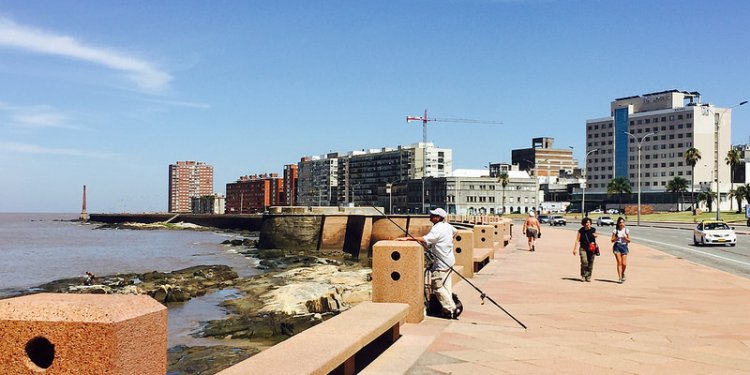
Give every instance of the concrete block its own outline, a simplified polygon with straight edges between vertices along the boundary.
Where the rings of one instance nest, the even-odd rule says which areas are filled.
[[[493,250],[489,258],[494,259],[494,227],[491,225],[478,224],[473,227],[474,235],[474,244],[475,254],[477,249],[489,248]]]
[[[412,323],[420,323],[424,318],[424,289],[425,285],[424,272],[424,249],[419,243],[412,241],[379,241],[373,247],[372,272],[372,298],[373,302],[405,303],[409,305],[409,311],[405,322]]]
[[[473,255],[474,233],[470,230],[458,230],[457,234],[454,238],[453,243],[454,254],[456,259],[456,265],[459,265],[463,267],[463,275],[468,278],[473,277]]]
[[[63,374],[118,375],[122,374],[163,375],[166,369],[167,309],[149,296],[136,295],[49,294],[45,293],[14,298],[0,301],[0,374]]]

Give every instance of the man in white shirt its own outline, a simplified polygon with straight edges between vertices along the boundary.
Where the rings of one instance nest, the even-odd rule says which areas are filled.
[[[453,251],[453,238],[457,233],[457,229],[445,221],[447,214],[445,210],[440,207],[430,211],[430,221],[434,224],[430,231],[425,235],[421,237],[408,237],[400,238],[400,240],[415,240],[430,248],[434,260],[430,270],[431,282],[431,286],[443,308],[443,314],[453,316],[456,310],[456,306],[452,297],[452,281],[450,275],[450,269],[455,265],[455,257]]]

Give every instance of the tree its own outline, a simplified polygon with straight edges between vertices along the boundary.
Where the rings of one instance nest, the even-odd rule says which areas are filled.
[[[712,211],[714,199],[716,198],[716,193],[712,191],[711,187],[709,187],[704,191],[700,193],[699,194],[697,198],[698,203],[702,202],[706,202],[707,208],[710,213]]]
[[[696,164],[701,158],[701,152],[697,148],[691,147],[686,150],[684,154],[685,160],[687,165],[691,166],[691,203],[693,210],[696,208],[694,196],[694,180],[695,176],[694,172]]]
[[[502,208],[501,215],[505,213],[505,189],[509,183],[509,176],[507,172],[501,172],[498,176],[498,182],[501,184],[502,188]]]
[[[742,211],[742,203],[743,199],[748,201],[750,204],[750,183],[745,185],[741,185],[736,188],[733,192],[734,192],[734,197],[737,201],[738,205],[738,211]]]
[[[629,194],[633,192],[632,191],[631,185],[628,179],[624,177],[616,177],[610,181],[607,187],[607,194],[610,195],[618,194],[619,198],[619,207],[622,211],[622,196],[625,192]]]
[[[679,211],[680,198],[683,193],[687,191],[687,187],[688,181],[681,177],[678,176],[667,182],[666,191],[677,194],[677,201],[678,209]]]
[[[734,190],[733,184],[735,167],[740,163],[741,158],[741,154],[740,150],[734,149],[730,149],[727,153],[725,160],[726,164],[730,166],[730,190]],[[732,202],[730,198],[730,212],[732,209]]]

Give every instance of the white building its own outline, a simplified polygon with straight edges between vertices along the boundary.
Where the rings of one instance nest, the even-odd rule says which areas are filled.
[[[607,186],[613,178],[622,177],[628,178],[635,194],[638,188],[638,149],[640,144],[641,165],[640,186],[647,204],[649,192],[654,202],[664,201],[656,193],[664,193],[668,182],[676,177],[682,177],[690,183],[694,177],[696,191],[712,181],[712,189],[716,191],[715,177],[719,174],[722,208],[729,205],[725,194],[730,190],[730,171],[724,160],[731,143],[731,108],[722,108],[700,102],[700,93],[674,90],[615,99],[611,102],[609,117],[586,120],[586,152],[590,152],[586,163],[587,195],[606,194]],[[684,152],[691,147],[697,148],[703,155],[695,167],[695,176],[691,175],[691,168],[685,161]]]

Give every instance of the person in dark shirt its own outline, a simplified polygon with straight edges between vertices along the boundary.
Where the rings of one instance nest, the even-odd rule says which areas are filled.
[[[577,251],[580,252],[580,269],[582,281],[590,282],[592,274],[595,255],[591,245],[596,245],[596,238],[598,235],[595,228],[592,227],[592,222],[590,218],[587,217],[582,219],[581,223],[582,227],[578,231],[573,250],[573,256],[577,255]]]

